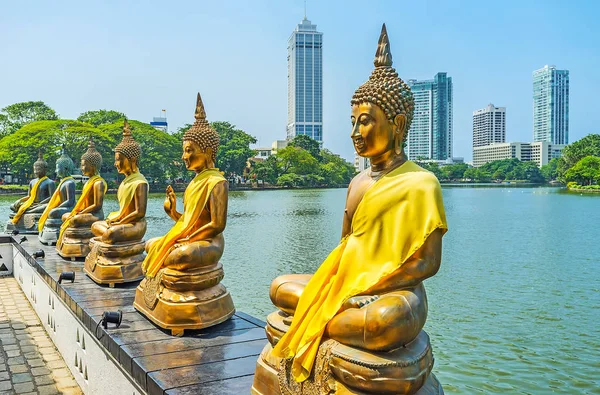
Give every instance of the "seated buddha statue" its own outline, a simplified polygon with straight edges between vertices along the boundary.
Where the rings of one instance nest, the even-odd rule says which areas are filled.
[[[10,206],[12,212],[9,216],[9,220],[6,227],[6,232],[17,230],[21,233],[38,234],[38,222],[42,215],[55,189],[55,183],[46,176],[48,164],[43,158],[43,154],[40,149],[38,159],[33,166],[35,178],[29,184],[27,196],[21,198]]]
[[[62,223],[62,215],[72,210],[75,204],[75,182],[71,175],[74,170],[74,164],[71,158],[67,154],[63,144],[62,155],[56,160],[56,174],[61,180],[58,186],[47,205],[38,223],[38,228],[39,232],[38,238],[40,242],[50,245],[54,245],[57,241]]]
[[[351,101],[352,141],[357,154],[370,159],[370,167],[355,176],[349,185],[344,213],[341,242],[329,255],[313,275],[298,274],[278,276],[271,285],[270,298],[279,310],[268,316],[266,330],[269,341],[259,358],[252,390],[254,394],[309,393],[354,394],[442,393],[441,386],[432,373],[433,358],[428,336],[422,329],[427,316],[427,301],[423,281],[437,273],[441,263],[442,237],[447,228],[440,186],[436,176],[406,159],[404,145],[413,116],[414,100],[409,87],[401,80],[393,67],[388,36],[384,24],[375,58],[375,68],[368,81],[358,88]]]
[[[111,288],[117,283],[138,281],[143,278],[141,264],[144,258],[144,244],[142,240],[147,228],[145,217],[149,187],[146,179],[139,171],[138,165],[141,154],[141,147],[133,138],[128,122],[124,120],[123,139],[115,148],[115,166],[118,172],[126,176],[120,184],[117,193],[119,205],[119,211],[110,213],[105,220],[96,221],[91,225],[91,230],[95,237],[90,240],[90,252],[85,259],[84,270],[87,275],[99,284],[108,284]]]
[[[219,145],[219,135],[208,123],[201,97],[198,93],[194,125],[183,134],[183,152],[182,159],[187,169],[195,172],[195,177],[186,188],[183,198],[183,213],[176,211],[176,196],[171,186],[167,187],[164,208],[168,216],[176,222],[164,236],[148,240],[146,247],[147,255],[142,266],[145,276],[136,291],[134,307],[160,327],[171,331],[172,335],[181,336],[186,329],[200,329],[221,323],[231,317],[235,311],[231,295],[220,282],[224,276],[223,268],[219,260],[224,252],[224,238],[222,233],[226,224],[228,197],[228,182],[214,165]]]
[[[86,257],[90,253],[89,243],[94,234],[90,231],[93,223],[104,219],[103,204],[104,196],[107,189],[107,182],[98,174],[102,164],[102,156],[96,149],[92,138],[90,138],[87,151],[81,156],[80,168],[83,175],[89,177],[88,181],[84,185],[81,195],[77,202],[71,211],[62,215],[62,222],[56,247],[57,252],[64,258],[70,258],[73,260]]]

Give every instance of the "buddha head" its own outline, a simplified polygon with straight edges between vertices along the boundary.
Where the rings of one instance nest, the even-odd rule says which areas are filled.
[[[60,179],[72,175],[75,165],[71,158],[67,155],[65,145],[63,145],[61,155],[56,162],[56,173]]]
[[[34,163],[33,167],[34,173],[36,178],[40,178],[45,176],[47,171],[48,164],[43,158],[43,152],[40,150],[38,154],[38,160]]]
[[[82,155],[81,160],[81,165],[80,169],[84,175],[90,177],[94,175],[98,174],[102,164],[102,157],[99,151],[96,150],[94,142],[92,137],[90,136],[88,147],[87,151]]]
[[[123,130],[123,139],[115,148],[115,162],[114,164],[118,172],[124,174],[130,174],[138,171],[138,165],[141,154],[141,147],[133,138],[127,119],[125,118]]]
[[[397,72],[392,66],[392,58],[389,41],[385,24],[383,24],[374,61],[375,68],[368,81],[359,87],[354,94],[351,101],[352,109],[352,131],[351,136],[356,152],[361,156],[369,158],[379,158],[389,152],[392,156],[403,154],[403,149],[413,116],[414,106],[413,94],[407,84],[399,78]]]
[[[192,170],[198,173],[206,169],[215,167],[216,157],[219,146],[219,135],[210,125],[206,119],[206,114],[200,94],[198,92],[195,114],[195,121],[191,128],[184,133],[183,138],[183,150],[182,159],[187,169]]]

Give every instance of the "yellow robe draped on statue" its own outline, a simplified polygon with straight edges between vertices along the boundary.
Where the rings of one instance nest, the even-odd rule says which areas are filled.
[[[128,214],[122,211],[129,206],[134,197],[137,187],[141,184],[148,184],[148,183],[144,176],[140,172],[135,172],[126,177],[120,185],[117,192],[117,196],[119,203],[119,211],[110,213],[107,217],[108,220],[115,222],[120,220]]]
[[[62,239],[64,231],[69,227],[71,223],[71,219],[81,211],[86,208],[85,205],[87,204],[88,200],[90,194],[93,194],[93,190],[94,184],[98,181],[102,181],[104,188],[104,194],[107,190],[107,183],[102,177],[98,175],[94,175],[87,181],[83,188],[82,193],[76,204],[66,220],[65,220],[61,226],[59,235],[57,243],[57,250],[61,247],[62,243]]]
[[[38,223],[38,232],[42,232],[45,223],[51,210],[57,207],[60,203],[60,188],[64,182],[70,179],[73,179],[73,177],[69,176],[62,179],[53,194],[42,215]]]
[[[37,196],[38,190],[41,183],[49,177],[45,176],[37,180],[32,188],[31,195],[19,208],[12,219],[12,223],[16,225],[22,216],[25,212],[34,202]]]
[[[423,169],[411,161],[407,161],[378,180],[368,189],[356,210],[352,222],[352,231],[326,258],[304,289],[299,300],[291,326],[272,351],[275,356],[294,359],[292,365],[292,374],[297,382],[306,380],[309,376],[327,323],[334,317],[347,299],[364,292],[376,285],[403,265],[405,261],[421,248],[430,234],[437,229],[447,230],[447,226],[440,185],[435,175]]]
[[[196,175],[187,187],[184,194],[184,212],[169,232],[153,243],[142,265],[142,268],[146,276],[152,278],[158,273],[169,254],[178,240],[186,237],[191,233],[196,230],[197,221],[202,211],[208,202],[211,193],[213,189],[217,184],[226,180],[218,170],[214,168],[207,169]]]

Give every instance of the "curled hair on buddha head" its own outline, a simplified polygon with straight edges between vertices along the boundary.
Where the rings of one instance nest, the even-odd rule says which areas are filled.
[[[48,164],[44,159],[43,156],[43,151],[40,149],[38,153],[38,157],[37,161],[34,162],[34,168],[37,167],[42,167],[47,170]]]
[[[102,157],[99,151],[95,148],[95,144],[93,140],[92,136],[90,136],[88,144],[88,148],[86,152],[82,155],[81,159],[85,161],[94,166],[97,172],[101,170],[100,169],[102,164]]]
[[[130,160],[135,159],[136,163],[139,163],[139,159],[141,155],[141,147],[134,139],[131,132],[127,119],[125,119],[123,129],[123,137],[121,142],[115,147],[114,151],[118,153],[122,154]]]
[[[385,24],[383,24],[374,61],[375,68],[368,80],[356,90],[351,100],[351,105],[357,105],[367,102],[379,106],[384,112],[389,121],[393,121],[397,115],[404,115],[406,118],[404,141],[406,140],[413,117],[414,109],[414,101],[412,93],[408,85],[399,77],[397,72],[392,66],[392,57],[389,40]]]
[[[65,169],[70,176],[73,172],[75,167],[73,160],[67,154],[65,145],[63,143],[61,155],[57,160],[56,164],[59,169]]]
[[[191,141],[195,143],[204,151],[208,148],[211,148],[212,152],[212,161],[216,163],[216,157],[220,142],[219,136],[215,129],[211,127],[209,123],[206,119],[206,114],[200,94],[198,92],[195,114],[195,121],[191,128],[186,131],[183,136],[183,141]]]

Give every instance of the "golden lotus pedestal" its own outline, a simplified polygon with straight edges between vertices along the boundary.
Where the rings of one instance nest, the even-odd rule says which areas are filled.
[[[179,271],[168,268],[161,269],[155,278],[145,278],[137,288],[134,303],[134,307],[161,328],[169,330],[173,336],[182,336],[185,330],[196,330],[216,325],[225,321],[234,315],[235,309],[230,293],[220,282],[224,275],[221,263],[194,270]]]
[[[286,361],[271,354],[272,348],[288,329],[291,322],[290,317],[279,310],[268,316],[266,330],[269,341],[258,358],[251,394],[258,395],[316,394],[318,393],[344,395],[398,394],[439,395],[444,393],[441,385],[431,371],[434,361],[428,335],[423,331],[411,342],[404,347],[386,352],[378,352],[363,350],[347,346],[331,339],[324,339],[319,348],[311,376],[304,383],[296,383],[291,375],[291,361]]]
[[[138,241],[122,242],[114,244],[109,244],[101,242],[97,236],[90,240],[89,246],[90,250],[89,254],[85,257],[84,271],[92,280],[99,284],[107,284],[113,288],[114,284],[138,281],[144,277],[142,272],[141,265],[144,259],[144,253],[145,241]]]
[[[64,232],[62,242],[59,248],[57,245],[57,251],[60,256],[64,258],[74,260],[77,258],[85,258],[90,252],[90,241],[94,236],[89,227],[85,228],[68,227]]]

